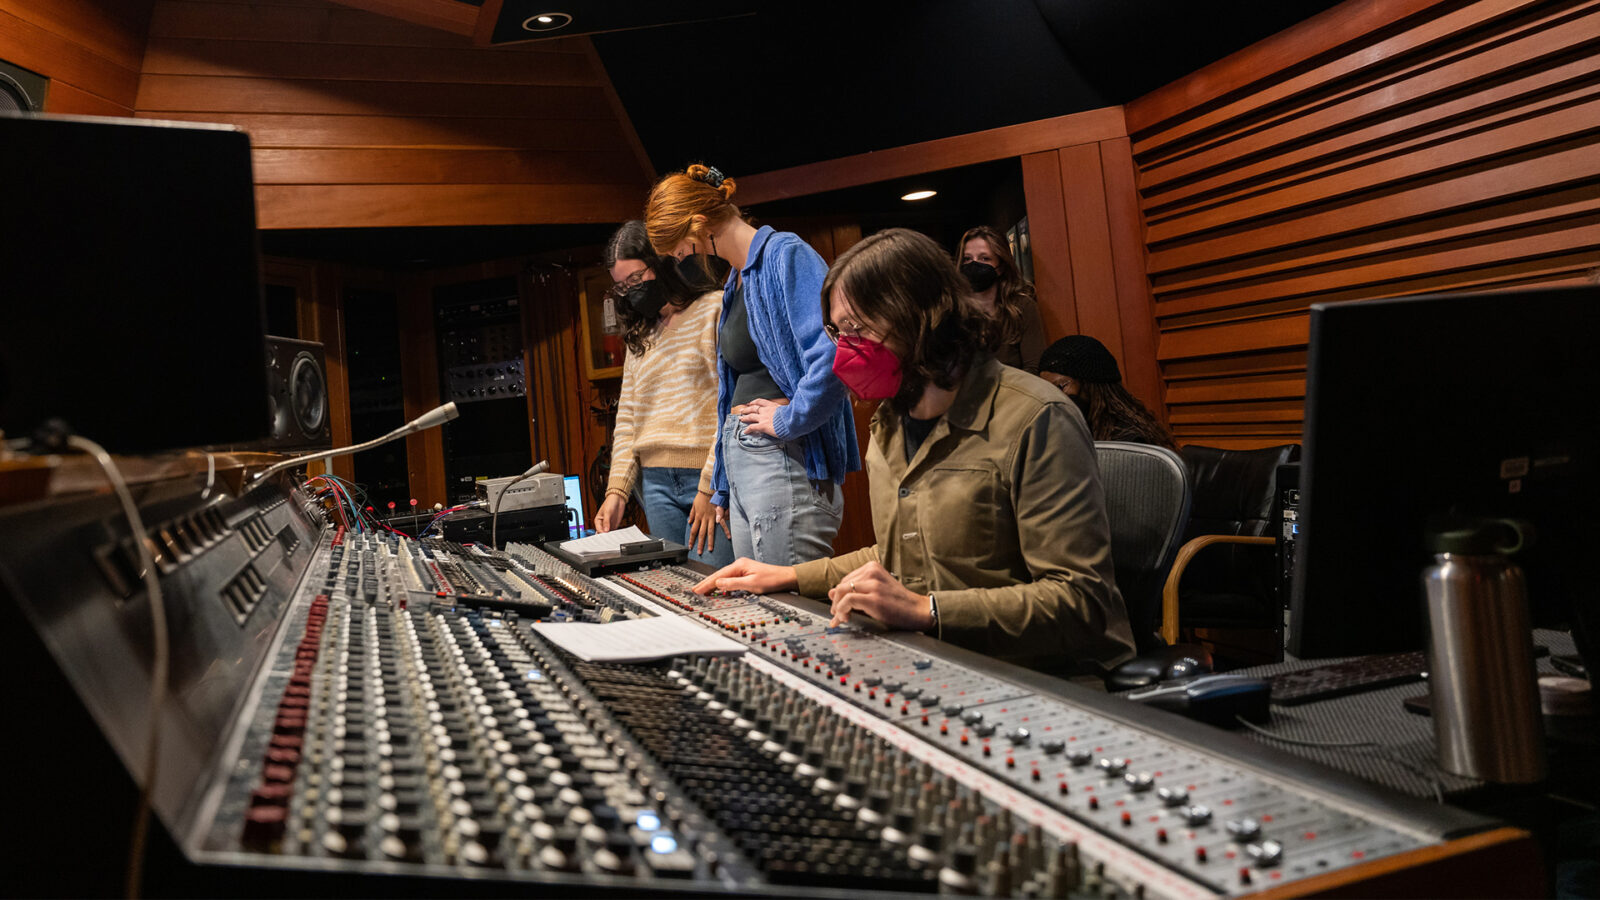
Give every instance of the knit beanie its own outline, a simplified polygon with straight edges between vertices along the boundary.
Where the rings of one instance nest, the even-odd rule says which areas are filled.
[[[1039,360],[1039,369],[1073,378],[1086,383],[1117,383],[1121,381],[1121,375],[1116,360],[1103,344],[1094,338],[1086,335],[1072,335],[1058,340],[1046,349]]]

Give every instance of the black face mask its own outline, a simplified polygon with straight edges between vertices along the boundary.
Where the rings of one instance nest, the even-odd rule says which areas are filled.
[[[962,274],[968,281],[974,291],[981,292],[985,291],[994,285],[998,277],[997,268],[991,265],[973,260],[969,260],[961,264],[960,269]]]
[[[657,318],[667,302],[667,294],[663,286],[656,279],[642,281],[623,295],[630,308],[637,314],[647,319]]]
[[[689,254],[676,262],[677,273],[684,284],[697,291],[704,289],[708,290],[715,287],[715,283],[708,257],[702,254]]]

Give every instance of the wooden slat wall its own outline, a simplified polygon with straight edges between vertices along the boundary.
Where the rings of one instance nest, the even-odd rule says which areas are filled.
[[[151,0],[127,0],[109,3],[92,0],[0,0],[0,58],[51,78],[47,93],[45,112],[82,115],[132,116],[151,11]]]
[[[1130,104],[1125,109],[1145,226],[1162,378],[1173,427],[1182,442],[1246,448],[1300,439],[1310,303],[1442,291],[1501,288],[1578,281],[1586,268],[1600,264],[1600,0],[1353,0]]]
[[[322,0],[156,0],[135,106],[140,117],[232,123],[250,132],[254,144],[259,222],[265,228],[423,226],[619,221],[637,213],[650,180],[630,124],[617,111],[606,75],[585,38],[509,48],[477,48],[467,38]]]
[[[1144,275],[1145,255],[1133,185],[1134,174],[1128,139],[1122,136],[1023,155],[1023,180],[1029,219],[1036,292],[1048,340],[1084,333],[1101,341],[1119,361],[1127,388],[1155,411],[1162,410],[1161,385],[1156,364],[1149,287]]]

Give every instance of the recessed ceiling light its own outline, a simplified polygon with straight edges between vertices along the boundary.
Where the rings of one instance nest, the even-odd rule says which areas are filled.
[[[538,33],[554,31],[563,28],[572,22],[572,16],[566,13],[553,11],[528,17],[522,24],[522,28],[527,31]]]
[[[900,198],[905,201],[915,201],[927,199],[935,196],[937,192],[933,190],[917,190],[904,195]]]

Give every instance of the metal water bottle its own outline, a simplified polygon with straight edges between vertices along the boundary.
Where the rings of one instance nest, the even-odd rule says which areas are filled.
[[[1508,557],[1519,550],[1532,529],[1517,520],[1485,520],[1457,524],[1431,532],[1428,539],[1436,562],[1424,571],[1423,582],[1430,627],[1429,659],[1431,703],[1440,766],[1447,771],[1492,782],[1529,783],[1543,779],[1545,771],[1542,721],[1524,575]]]

